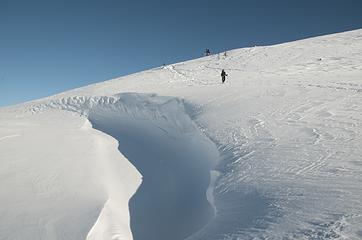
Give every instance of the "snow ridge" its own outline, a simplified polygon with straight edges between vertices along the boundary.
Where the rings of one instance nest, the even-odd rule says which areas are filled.
[[[149,95],[145,94],[125,93],[110,97],[85,97],[77,96],[70,98],[65,98],[32,107],[31,112],[36,113],[42,112],[52,108],[75,112],[87,117],[92,127],[109,135],[118,140],[120,152],[139,170],[143,177],[143,182],[129,202],[131,227],[135,239],[157,239],[161,240],[174,239],[184,239],[195,232],[209,222],[214,215],[216,210],[213,200],[213,186],[217,177],[216,172],[210,179],[210,171],[218,159],[218,151],[211,141],[206,138],[192,121],[186,111],[183,101],[173,97],[161,97],[154,94]],[[116,213],[114,199],[108,199],[103,208],[96,222],[88,234],[88,239],[131,239],[130,235],[125,235],[124,227],[116,226],[122,221],[120,217],[111,213]],[[170,213],[179,217],[173,223],[169,217]],[[142,152],[135,149],[142,148]],[[168,228],[164,229],[166,223]]]

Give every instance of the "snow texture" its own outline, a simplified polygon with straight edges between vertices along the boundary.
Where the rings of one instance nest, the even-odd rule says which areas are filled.
[[[314,239],[362,239],[362,30],[352,31],[277,45],[238,49],[189,61],[170,65],[91,85],[46,98],[10,107],[0,108],[0,239],[120,239],[149,240]],[[228,75],[225,84],[221,84],[220,70],[224,68]]]

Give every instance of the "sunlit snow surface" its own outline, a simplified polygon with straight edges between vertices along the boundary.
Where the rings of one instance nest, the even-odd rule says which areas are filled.
[[[44,99],[0,109],[0,239],[127,239],[144,240],[146,232],[156,234],[146,240],[174,240],[187,238],[187,240],[252,239],[362,239],[362,30],[348,32],[272,46],[239,49],[220,54],[158,68],[73,90]],[[228,75],[225,84],[221,84],[220,70],[224,68]],[[148,218],[143,222],[133,220],[145,213]],[[142,196],[152,196],[149,201],[143,201]]]

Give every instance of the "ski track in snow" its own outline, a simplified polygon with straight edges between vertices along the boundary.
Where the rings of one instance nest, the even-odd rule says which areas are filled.
[[[93,207],[90,216],[98,215],[92,226],[84,231],[90,239],[132,239],[127,233],[132,229],[134,240],[146,239],[145,235],[155,234],[149,239],[225,240],[248,239],[311,239],[315,240],[349,239],[354,240],[362,238],[362,164],[361,160],[362,126],[362,31],[349,32],[272,46],[253,47],[228,51],[226,56],[214,55],[186,62],[166,66],[74,90],[16,107],[0,109],[7,114],[18,116],[44,116],[50,111],[65,110],[89,119],[94,129],[99,129],[119,142],[118,148],[121,154],[141,172],[144,181],[130,200],[129,204],[131,226],[119,224],[123,218],[113,222],[109,219],[117,218],[115,207],[120,207],[109,196]],[[60,181],[62,175],[55,173],[46,176],[38,175],[34,172],[33,179],[36,192],[40,195],[54,194],[61,197],[62,190],[51,186]],[[186,164],[195,163],[200,164],[200,172],[191,172],[189,178],[200,184],[184,183],[188,181],[171,169],[181,162],[186,165],[179,166],[180,173],[190,171]],[[19,167],[20,163],[14,161],[4,166],[3,179],[8,179],[14,166]],[[181,193],[187,193],[183,203],[172,201],[178,207],[173,208],[165,200],[169,194],[174,201]],[[195,216],[199,209],[213,210],[215,215],[206,214],[204,219],[193,216],[192,210],[195,206]],[[15,119],[16,127],[1,119],[0,132],[8,126],[16,130],[24,123]],[[10,132],[4,130],[1,144],[8,152]],[[220,72],[224,68],[229,75],[225,84],[221,84]],[[211,145],[218,151],[218,157],[206,155]],[[176,155],[168,170],[162,169],[172,154]],[[168,183],[180,191],[170,193],[164,190]],[[152,209],[151,219],[141,215]],[[153,193],[153,198],[146,199],[147,193]],[[149,176],[154,171],[160,178]],[[171,217],[164,216],[168,212],[175,214]],[[143,148],[148,151],[132,151]],[[209,159],[211,165],[203,165]],[[155,204],[147,209],[147,203]],[[165,156],[156,155],[165,151]],[[0,235],[6,232],[0,228]],[[154,206],[158,201],[161,206]]]
[[[0,141],[7,139],[22,136],[18,134],[13,134],[15,135],[11,135],[0,137]]]

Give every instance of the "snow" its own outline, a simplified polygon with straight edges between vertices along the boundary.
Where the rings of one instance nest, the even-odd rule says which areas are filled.
[[[0,239],[106,239],[165,240],[189,239],[362,239],[362,81],[362,29],[348,32],[271,46],[264,46],[231,50],[225,57],[222,53],[154,69],[69,91],[50,97],[10,107],[0,108]],[[228,75],[225,84],[221,84],[220,70],[224,68]]]
[[[0,200],[1,226],[0,239],[85,239],[89,230],[96,221],[102,209],[105,202],[115,201],[113,209],[117,210],[124,209],[114,223],[122,227],[124,235],[131,236],[129,228],[128,200],[135,192],[140,182],[140,176],[134,168],[117,150],[117,141],[110,137],[88,126],[86,119],[67,112],[49,110],[41,114],[14,118],[14,115],[1,114],[1,132],[7,132],[22,133],[17,137],[9,138],[1,142],[1,162],[2,166],[0,170],[1,182]]]

